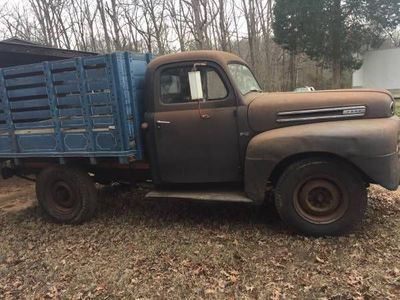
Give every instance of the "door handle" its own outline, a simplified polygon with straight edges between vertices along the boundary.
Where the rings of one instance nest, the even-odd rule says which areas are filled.
[[[161,129],[161,126],[167,124],[171,124],[171,122],[169,121],[158,120],[157,119],[156,124],[157,129]]]
[[[163,124],[171,124],[171,122],[169,121],[157,120],[156,123],[160,125]]]

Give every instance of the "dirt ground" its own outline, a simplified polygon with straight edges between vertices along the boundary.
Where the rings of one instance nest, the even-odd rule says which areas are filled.
[[[348,236],[333,238],[308,238],[295,235],[284,226],[270,207],[261,208],[235,204],[211,204],[169,200],[151,201],[142,199],[147,189],[132,190],[111,188],[99,189],[100,201],[97,216],[93,221],[80,226],[70,226],[47,223],[40,218],[37,211],[33,184],[22,180],[13,179],[0,182],[0,298],[13,299],[55,298],[64,299],[175,298],[306,299],[400,299],[400,192],[389,193],[377,187],[370,188],[370,204],[365,221],[360,228]]]

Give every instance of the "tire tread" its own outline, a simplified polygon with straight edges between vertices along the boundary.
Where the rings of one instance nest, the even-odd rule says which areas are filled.
[[[38,175],[36,183],[36,193],[39,205],[39,210],[45,217],[45,218],[57,223],[80,224],[91,219],[95,212],[97,204],[97,192],[93,181],[87,173],[80,169],[75,167],[69,167],[53,166],[45,169]],[[74,183],[82,200],[81,203],[81,208],[77,214],[68,220],[61,220],[57,218],[57,216],[52,215],[46,207],[44,199],[44,193],[48,185],[49,179],[56,175],[60,177],[66,177]]]
[[[359,173],[351,166],[339,160],[323,158],[313,158],[309,159],[305,159],[294,163],[285,170],[277,182],[275,190],[275,204],[278,214],[285,223],[296,231],[303,234],[312,236],[341,235],[347,233],[360,224],[367,209],[367,192],[366,185]],[[292,176],[304,168],[321,165],[322,168],[331,167],[332,164],[346,171],[353,179],[349,186],[353,190],[358,189],[357,193],[359,196],[355,204],[357,207],[357,211],[355,211],[349,216],[345,216],[347,219],[343,226],[339,227],[329,226],[332,224],[316,225],[307,226],[307,221],[303,220],[305,225],[300,227],[298,220],[293,220],[287,212],[288,208],[285,204],[285,191],[287,188],[287,182],[292,180]],[[331,232],[328,228],[333,228]],[[334,221],[333,225],[338,221]],[[320,229],[316,228],[320,225]]]

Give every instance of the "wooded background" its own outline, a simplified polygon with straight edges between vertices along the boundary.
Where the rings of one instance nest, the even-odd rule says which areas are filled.
[[[273,33],[274,7],[277,1],[269,0],[58,0],[35,0],[3,1],[0,7],[0,35],[4,38],[16,37],[50,46],[104,53],[120,50],[127,50],[141,52],[151,52],[160,55],[172,52],[200,49],[215,49],[233,52],[245,59],[253,68],[264,89],[268,91],[279,91],[290,90],[296,87],[308,85],[320,89],[331,88],[332,68],[317,60],[311,60],[308,55],[301,51],[294,53],[284,46],[276,44]],[[400,46],[400,38],[397,31],[389,31],[386,36],[391,47]],[[351,87],[351,71],[345,71],[341,80],[341,87]]]

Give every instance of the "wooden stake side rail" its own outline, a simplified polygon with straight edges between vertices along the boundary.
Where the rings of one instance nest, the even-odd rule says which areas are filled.
[[[16,159],[26,157],[89,157],[94,164],[97,157],[117,157],[120,163],[127,163],[129,159],[142,160],[143,144],[140,134],[141,113],[139,101],[143,99],[145,71],[151,56],[126,52],[118,52],[112,54],[41,63],[0,69],[0,158]]]

